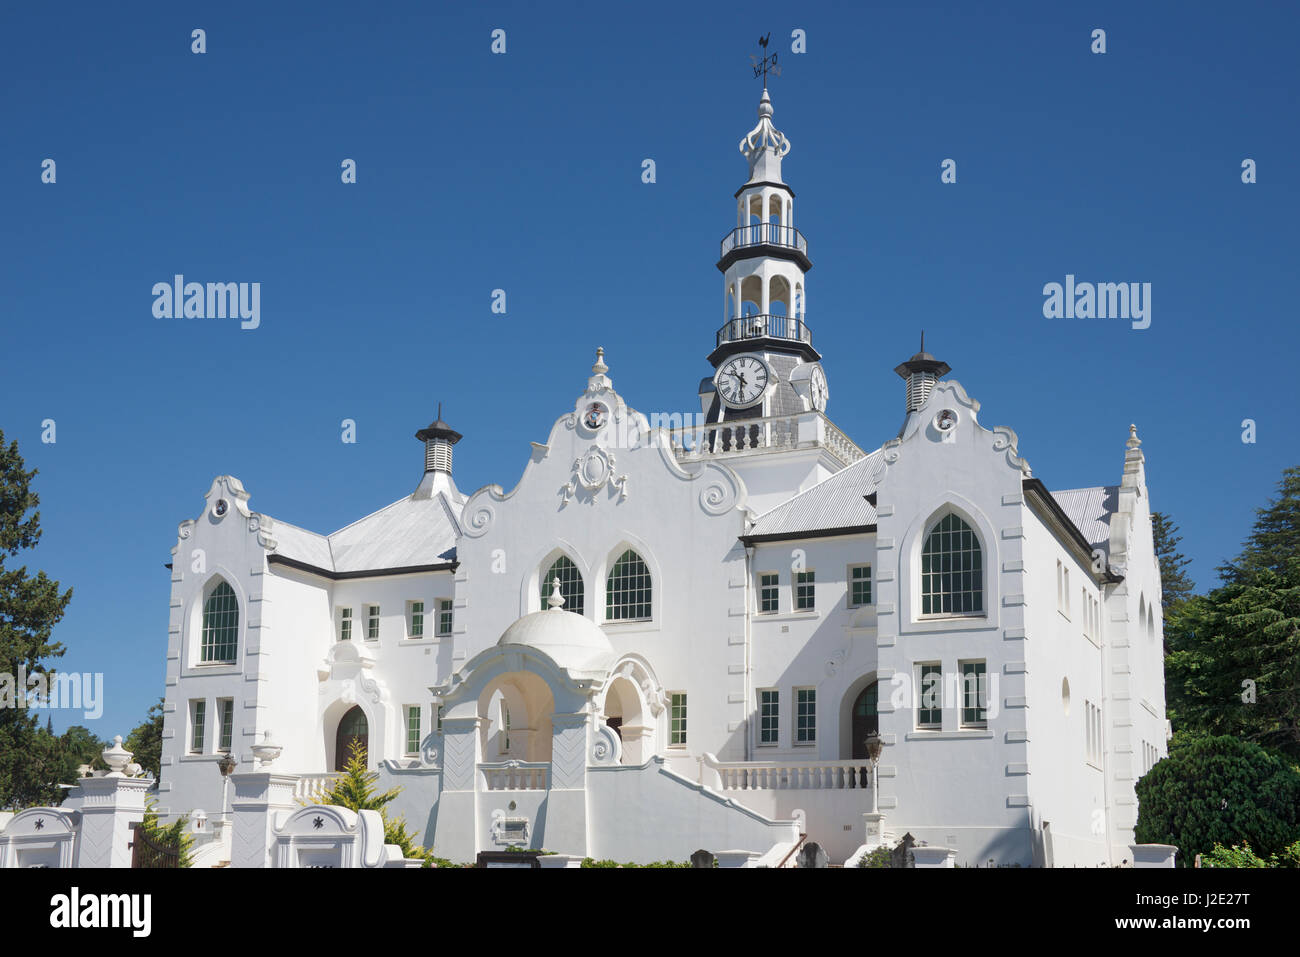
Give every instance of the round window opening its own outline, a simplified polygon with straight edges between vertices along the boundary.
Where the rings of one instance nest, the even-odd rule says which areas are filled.
[[[225,515],[228,509],[228,503],[223,499],[219,499],[215,505],[214,509],[214,513],[217,517],[221,517]]]
[[[953,410],[945,409],[938,413],[935,419],[935,426],[941,431],[949,431],[957,424],[957,415]]]

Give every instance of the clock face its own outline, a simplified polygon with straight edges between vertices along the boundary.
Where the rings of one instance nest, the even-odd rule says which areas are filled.
[[[745,408],[753,405],[760,400],[770,380],[770,371],[764,361],[757,356],[748,354],[731,357],[718,369],[714,381],[719,396],[726,405],[733,408]]]
[[[825,375],[820,366],[815,366],[810,377],[812,407],[818,411],[824,411],[828,401],[828,387]]]

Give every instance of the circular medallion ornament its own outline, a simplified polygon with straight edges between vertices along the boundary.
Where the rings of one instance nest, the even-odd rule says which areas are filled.
[[[602,402],[592,402],[587,407],[582,416],[582,424],[589,430],[595,431],[600,428],[608,421],[609,415],[608,408]]]
[[[957,424],[957,414],[952,410],[948,409],[944,409],[937,414],[934,420],[934,424],[937,429],[944,432],[949,431]]]
[[[225,499],[220,499],[215,503],[214,510],[214,514],[218,517],[223,517],[228,510],[228,504]]]

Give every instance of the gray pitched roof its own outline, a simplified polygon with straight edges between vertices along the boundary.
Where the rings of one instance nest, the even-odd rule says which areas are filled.
[[[1055,491],[1051,493],[1053,498],[1093,548],[1100,550],[1109,558],[1110,520],[1118,505],[1118,486],[1102,486],[1085,488]]]
[[[884,449],[879,449],[758,517],[746,535],[755,536],[796,534],[824,530],[829,531],[875,524],[877,520],[875,508],[865,497],[876,487],[870,478],[879,466]]]
[[[320,535],[273,519],[272,536],[277,543],[274,554],[335,573],[377,570],[443,563],[454,560],[459,529],[452,505],[441,492],[429,498],[403,498],[327,536]]]

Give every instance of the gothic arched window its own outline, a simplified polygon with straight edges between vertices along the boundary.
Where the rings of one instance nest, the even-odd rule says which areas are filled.
[[[610,621],[627,620],[646,620],[651,618],[652,598],[652,585],[650,572],[645,562],[635,551],[628,549],[623,552],[614,564],[607,578],[607,600],[606,619]]]
[[[238,602],[232,587],[222,579],[209,592],[203,606],[200,662],[234,662],[237,657],[238,625]]]
[[[925,540],[921,560],[921,613],[925,615],[966,615],[983,613],[983,598],[982,555],[979,539],[970,527],[957,514],[949,513],[934,526]]]
[[[541,608],[546,609],[552,592],[553,582],[557,577],[560,581],[560,593],[564,600],[563,608],[580,615],[584,614],[584,583],[580,572],[574,562],[568,556],[560,555],[544,574],[540,582]]]

